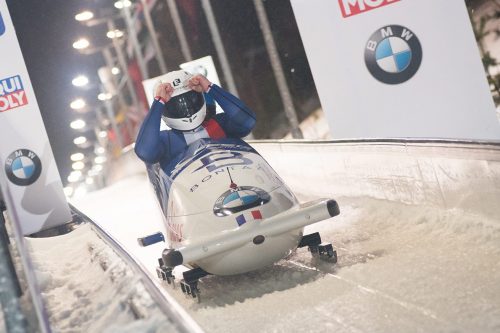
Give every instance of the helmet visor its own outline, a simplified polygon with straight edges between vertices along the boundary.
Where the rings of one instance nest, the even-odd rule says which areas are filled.
[[[197,113],[203,106],[205,102],[203,94],[192,90],[177,96],[171,98],[165,105],[163,116],[174,119],[189,118],[193,115]]]

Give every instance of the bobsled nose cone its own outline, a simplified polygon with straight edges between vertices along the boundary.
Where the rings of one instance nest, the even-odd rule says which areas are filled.
[[[162,254],[162,258],[165,266],[167,267],[171,267],[172,268],[182,264],[183,262],[183,257],[181,253],[179,251],[171,249],[165,249]]]
[[[327,208],[330,215],[332,217],[339,215],[340,213],[339,207],[336,201],[332,199],[333,200],[328,200],[327,204]]]

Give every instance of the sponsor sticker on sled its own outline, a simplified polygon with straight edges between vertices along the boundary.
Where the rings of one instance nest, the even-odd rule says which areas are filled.
[[[338,0],[342,13],[343,17],[345,18],[356,15],[381,7],[400,1],[401,0]]]
[[[21,79],[19,75],[3,79],[0,79],[0,112],[4,112],[15,108],[23,106],[28,104],[26,93],[23,86]]]
[[[253,210],[255,211],[246,212],[236,217],[236,220],[239,226],[241,226],[247,222],[255,220],[263,220],[261,212],[258,210]]]
[[[167,228],[167,235],[168,239],[172,242],[181,242],[183,239],[183,224],[168,223]]]

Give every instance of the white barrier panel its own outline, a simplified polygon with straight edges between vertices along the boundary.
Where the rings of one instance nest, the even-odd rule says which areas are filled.
[[[292,5],[323,109],[328,119],[333,138],[443,138],[485,140],[500,140],[500,128],[466,8],[463,0],[444,1],[428,0],[291,0]]]
[[[60,178],[36,99],[5,0],[0,0],[0,52],[2,59],[0,70],[0,172],[1,186],[4,198],[10,211],[15,211],[22,229],[23,234],[30,234],[71,221],[71,215],[64,194]]]
[[[468,143],[440,142],[382,141],[360,142],[327,142],[310,144],[298,142],[250,142],[256,149],[270,164],[291,188],[294,192],[324,197],[369,197],[415,205],[426,205],[448,209],[458,208],[476,210],[480,206],[478,213],[500,218],[500,208],[498,204],[500,197],[500,144],[493,145]]]
[[[292,189],[296,193],[336,199],[342,197],[368,197],[416,205],[428,205],[445,209],[481,207],[481,213],[500,218],[500,143],[486,143],[460,142],[449,140],[438,141],[428,140],[368,140],[346,141],[249,141],[250,145],[260,153]],[[128,148],[112,167],[113,183],[125,178],[140,174],[146,174],[145,166],[136,156],[132,148]]]

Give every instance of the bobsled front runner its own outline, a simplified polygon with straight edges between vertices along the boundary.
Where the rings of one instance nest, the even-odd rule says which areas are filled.
[[[183,265],[201,270],[205,273],[220,275],[229,275],[242,273],[258,269],[271,264],[287,256],[298,246],[309,246],[312,251],[317,251],[321,242],[319,234],[303,236],[303,227],[338,214],[338,207],[335,201],[325,199],[299,206],[297,199],[276,173],[252,147],[240,139],[225,139],[221,140],[201,139],[188,146],[182,154],[165,166],[148,165],[148,172],[165,217],[168,242],[171,248],[165,250],[160,261],[160,275],[178,265]],[[329,257],[337,257],[330,245],[323,252]]]

